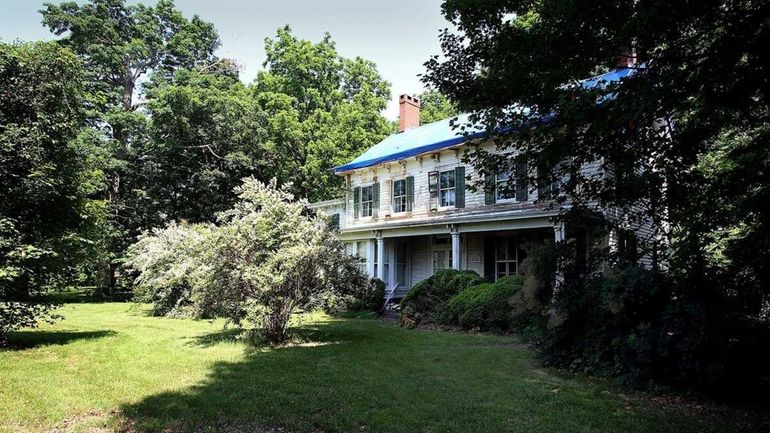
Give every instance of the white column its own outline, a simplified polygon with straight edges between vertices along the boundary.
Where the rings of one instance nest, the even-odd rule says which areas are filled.
[[[453,269],[457,270],[461,270],[461,257],[460,236],[460,232],[455,228],[451,231],[452,251],[452,265]]]
[[[369,239],[367,243],[367,273],[370,278],[375,278],[375,260],[374,262],[376,244],[374,239]]]
[[[554,225],[554,230],[555,242],[561,242],[565,240],[565,231],[564,222],[560,221]]]
[[[377,261],[378,259],[376,276],[379,280],[384,281],[384,259],[385,255],[384,246],[384,240],[381,234],[382,233],[378,233],[376,240],[377,244]]]
[[[564,283],[564,277],[562,268],[563,264],[559,258],[556,265],[554,293],[560,290]],[[557,244],[564,242],[566,237],[564,222],[559,220],[554,226],[554,233],[556,245]]]

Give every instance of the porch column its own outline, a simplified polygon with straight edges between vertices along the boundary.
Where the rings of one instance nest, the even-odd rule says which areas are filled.
[[[557,245],[565,241],[566,236],[564,222],[559,220],[554,226],[554,240]],[[560,259],[557,262],[556,267],[555,280],[554,291],[560,290],[564,283],[564,277],[562,269],[563,265]]]
[[[452,255],[452,268],[456,270],[461,270],[461,256],[460,237],[460,233],[456,226],[451,229]]]
[[[377,265],[376,278],[384,282],[384,253],[384,239],[382,236],[381,232],[378,232],[376,236],[377,250]]]
[[[376,244],[374,239],[369,239],[367,243],[367,260],[366,264],[367,274],[370,278],[376,278],[375,271],[375,252]]]

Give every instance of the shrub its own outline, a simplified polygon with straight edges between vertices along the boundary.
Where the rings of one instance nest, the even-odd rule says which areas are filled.
[[[521,276],[510,276],[499,279],[496,283],[486,283],[465,289],[450,299],[446,308],[438,318],[440,322],[449,325],[458,325],[465,329],[473,329],[499,331],[507,331],[511,329],[513,318],[513,311],[509,301],[514,295],[521,292],[525,279]]]
[[[200,318],[206,315],[225,317],[238,325],[245,320],[257,326],[266,341],[273,344],[280,343],[289,338],[288,326],[291,316],[301,310],[316,306],[329,293],[353,294],[362,293],[361,302],[372,304],[379,285],[360,291],[367,281],[357,269],[357,262],[346,253],[343,245],[332,231],[326,230],[328,222],[323,216],[308,216],[304,203],[294,201],[293,196],[284,189],[277,189],[274,182],[268,186],[248,178],[238,190],[240,201],[233,209],[222,214],[218,225],[171,225],[144,238],[132,247],[126,264],[140,274],[136,281],[138,294],[154,302],[156,311],[169,313],[189,305]]]
[[[472,270],[460,271],[447,269],[438,271],[430,277],[416,284],[401,301],[401,325],[407,327],[413,327],[421,323],[429,323],[436,322],[436,316],[441,315],[450,299],[455,295],[470,287],[482,284],[486,281]]]
[[[371,312],[378,313],[382,311],[384,303],[385,291],[385,283],[378,279],[369,279],[368,281],[364,281],[360,284],[350,285],[348,290],[337,292],[331,292],[324,294],[321,303],[322,309],[328,314],[337,315],[346,312]]]

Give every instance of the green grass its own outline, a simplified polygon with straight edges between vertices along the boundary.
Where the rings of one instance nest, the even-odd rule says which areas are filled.
[[[540,368],[531,351],[504,337],[402,329],[391,323],[362,319],[335,319],[315,314],[301,324],[300,331],[305,343],[277,349],[253,348],[235,338],[235,333],[222,330],[223,323],[148,317],[144,308],[135,304],[107,303],[99,304],[68,304],[59,311],[67,318],[54,325],[12,335],[16,348],[0,352],[0,431],[152,431],[259,431],[263,427],[277,427],[298,432],[320,431],[373,432],[688,432],[719,431],[721,427],[702,418],[673,414],[623,395],[607,383],[577,378]]]

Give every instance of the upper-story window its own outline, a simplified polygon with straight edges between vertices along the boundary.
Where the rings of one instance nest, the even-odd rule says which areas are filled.
[[[401,213],[407,211],[407,183],[405,178],[401,180],[397,180],[393,182],[392,207],[394,213]]]
[[[373,213],[373,197],[374,199],[373,190],[373,186],[372,185],[364,187],[361,187],[361,197],[360,201],[361,211],[361,217],[371,217]]]
[[[515,190],[513,186],[509,184],[513,173],[509,170],[497,174],[495,177],[495,194],[496,202],[508,202],[515,201],[516,197]]]
[[[449,171],[442,171],[439,175],[440,180],[439,183],[439,188],[440,206],[443,207],[455,206],[456,177],[455,170],[451,170]]]

